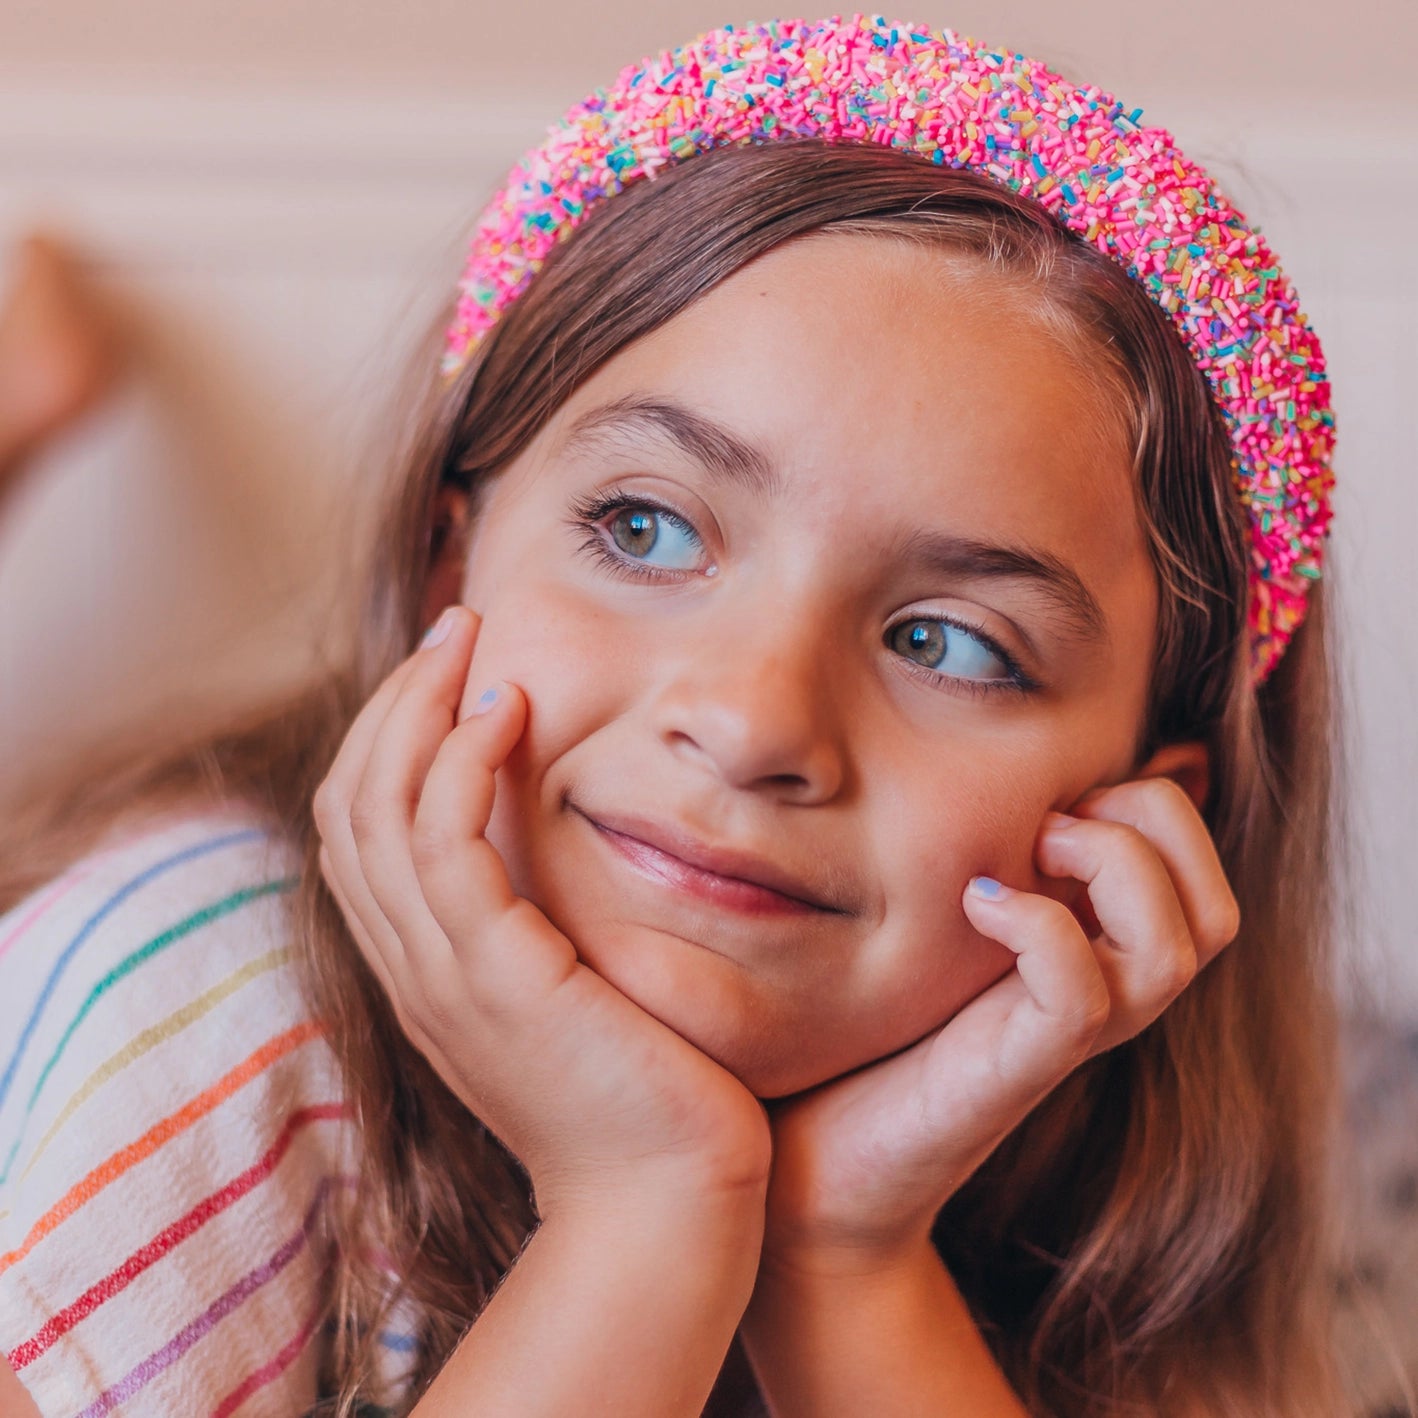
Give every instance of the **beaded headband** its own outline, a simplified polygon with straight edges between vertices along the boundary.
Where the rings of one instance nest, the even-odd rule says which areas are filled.
[[[1333,419],[1321,346],[1268,245],[1162,128],[1150,127],[1097,87],[1079,88],[1023,55],[996,51],[953,33],[860,17],[723,27],[622,71],[614,84],[583,99],[513,171],[475,226],[442,367],[450,379],[465,366],[478,342],[592,207],[630,184],[708,148],[802,138],[889,145],[940,165],[973,169],[1040,203],[1079,236],[1119,263],[1172,318],[1221,410],[1232,440],[1234,485],[1249,517],[1251,540],[1249,620],[1253,680],[1264,682],[1304,616],[1308,583],[1319,578],[1331,512]]]

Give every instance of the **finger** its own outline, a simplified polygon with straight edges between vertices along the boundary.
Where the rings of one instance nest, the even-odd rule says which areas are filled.
[[[319,852],[322,875],[349,929],[352,939],[388,1001],[401,1030],[419,1045],[420,1032],[413,1026],[402,1006],[407,982],[395,978],[406,974],[406,964],[397,950],[389,951],[370,932],[333,869],[327,850],[323,845]],[[381,927],[387,928],[380,915]]]
[[[412,860],[410,838],[413,820],[429,769],[439,749],[451,731],[468,670],[477,630],[476,616],[458,607],[445,640],[414,655],[412,667],[389,707],[369,749],[368,759],[350,804],[348,822],[358,866],[370,893],[416,969],[445,959],[449,944],[428,910]]]
[[[316,792],[313,805],[318,824],[324,815],[334,817],[346,814],[369,757],[369,752],[389,710],[421,656],[430,649],[429,639],[442,628],[444,621],[441,616],[414,654],[401,661],[386,677],[356,716],[347,732],[328,773]]]
[[[333,886],[338,879],[348,920],[362,922],[366,932],[383,940],[393,933],[365,883],[350,823],[351,807],[368,762],[370,752],[391,707],[424,654],[433,652],[440,632],[448,626],[450,613],[456,618],[457,611],[449,607],[425,636],[418,652],[402,661],[385,679],[354,719],[326,776],[315,792],[311,812],[326,850],[326,881]]]
[[[974,878],[964,894],[963,905],[968,919],[980,933],[1004,945],[1016,955],[1016,973],[1024,991],[1011,990],[1009,975],[973,1002],[984,1005],[997,990],[996,1000],[985,1008],[1009,1004],[1009,1015],[1000,1023],[999,1071],[1028,1092],[1049,1088],[1085,1058],[1111,1015],[1111,994],[1091,945],[1075,918],[1062,903],[1038,894],[1016,890],[984,878]]]
[[[544,994],[575,968],[576,956],[572,945],[537,909],[516,895],[502,858],[485,836],[495,800],[496,775],[524,731],[527,715],[526,699],[518,687],[500,681],[483,694],[474,711],[445,738],[429,771],[411,829],[411,855],[423,896],[467,974],[485,994],[505,1001],[522,989]]]
[[[518,687],[501,682],[486,689],[473,712],[444,738],[427,773],[411,829],[414,862],[422,880],[444,894],[454,882],[459,887],[454,899],[465,901],[471,893],[489,919],[510,909],[516,898],[501,858],[484,839],[495,801],[495,775],[522,734],[526,720],[526,699]],[[460,859],[451,872],[445,865],[454,855]]]
[[[976,931],[1006,946],[1016,957],[1016,967],[978,994],[939,1029],[901,1053],[830,1087],[851,1101],[849,1167],[866,1158],[889,1156],[894,1182],[920,1196],[933,1216],[941,1204],[1038,1102],[1086,1058],[1109,1012],[1109,995],[1086,935],[1064,904],[977,877],[963,895],[962,907]]]
[[[1172,779],[1161,777],[1131,781],[1091,792],[1075,805],[1075,815],[1088,819],[1113,821],[1132,827],[1147,839],[1169,873],[1198,953],[1200,966],[1207,963],[1236,937],[1240,924],[1239,908],[1213,838],[1190,796]]]
[[[1089,901],[1103,931],[1094,947],[1114,999],[1114,1014],[1109,1031],[1109,1045],[1132,1035],[1154,1019],[1192,981],[1199,967],[1198,953],[1168,871],[1150,843],[1137,830],[1118,822],[1067,818],[1046,822],[1035,855],[1045,874],[1073,877],[1086,883]]]

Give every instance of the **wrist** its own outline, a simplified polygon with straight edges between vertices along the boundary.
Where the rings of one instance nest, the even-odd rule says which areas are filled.
[[[810,1315],[828,1315],[893,1306],[909,1296],[937,1289],[944,1264],[926,1235],[918,1245],[879,1249],[829,1247],[785,1252],[764,1246],[744,1323],[746,1338],[755,1327],[768,1327]]]
[[[764,1229],[764,1189],[741,1187],[727,1189],[694,1181],[675,1170],[664,1174],[638,1174],[635,1186],[592,1186],[559,1192],[545,1202],[537,1196],[541,1222],[537,1232],[555,1237],[560,1244],[612,1249],[628,1258],[645,1257],[660,1260],[672,1254],[680,1264],[699,1266],[707,1272],[739,1275],[743,1281],[745,1304],[759,1267]]]
[[[756,1135],[746,1131],[712,1149],[623,1160],[612,1166],[565,1165],[540,1169],[533,1175],[534,1195],[539,1214],[545,1219],[554,1215],[612,1220],[623,1215],[638,1223],[644,1217],[663,1224],[752,1225],[761,1245],[772,1164],[771,1136],[765,1121]]]
[[[928,1224],[891,1232],[878,1231],[871,1235],[831,1236],[785,1235],[782,1228],[774,1228],[770,1221],[763,1244],[760,1272],[764,1284],[783,1289],[810,1289],[818,1285],[890,1283],[894,1279],[940,1265]]]

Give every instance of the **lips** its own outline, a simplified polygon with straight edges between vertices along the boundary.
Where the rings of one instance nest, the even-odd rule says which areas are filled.
[[[706,844],[675,825],[632,815],[588,812],[571,805],[619,854],[645,875],[722,905],[758,914],[790,912],[843,914],[821,888],[805,877],[786,870],[757,852]]]

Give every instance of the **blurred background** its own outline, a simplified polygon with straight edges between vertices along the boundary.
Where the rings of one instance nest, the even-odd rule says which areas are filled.
[[[561,111],[635,59],[721,24],[770,14],[685,0],[520,5],[360,0],[0,0],[0,287],[21,233],[39,225],[73,240],[130,353],[127,376],[112,397],[44,452],[0,517],[0,802],[82,741],[118,732],[162,703],[250,699],[302,677],[327,645],[326,609],[341,592],[340,555],[355,534],[401,371],[453,288],[464,232],[504,171]],[[1418,296],[1413,233],[1418,226],[1418,30],[1410,6],[1355,0],[1338,11],[1310,0],[1282,7],[1245,0],[931,2],[897,15],[1038,56],[1073,79],[1099,84],[1172,131],[1268,236],[1304,298],[1329,357],[1340,431],[1332,584],[1338,594],[1348,707],[1349,798],[1359,911],[1347,945],[1352,977],[1391,1013],[1418,1023],[1418,907],[1411,889],[1418,860],[1418,636],[1411,609],[1418,502],[1412,459],[1418,440]]]

